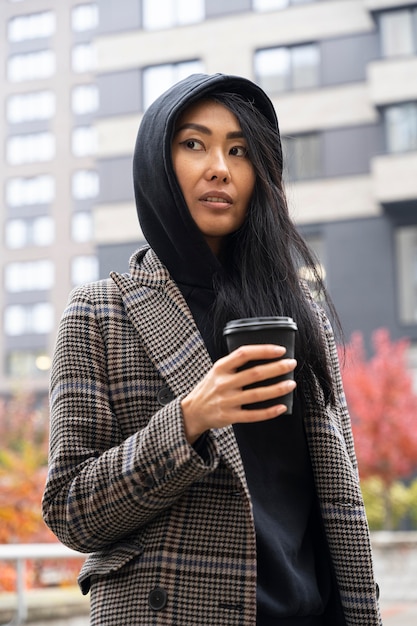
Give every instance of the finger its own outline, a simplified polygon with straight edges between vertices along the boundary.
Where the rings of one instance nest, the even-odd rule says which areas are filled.
[[[294,359],[282,359],[266,362],[268,363],[256,364],[235,374],[235,382],[236,386],[243,387],[250,384],[285,375],[291,373],[295,368],[298,362]]]
[[[251,345],[247,345],[241,346],[222,359],[231,368],[237,369],[249,361],[282,358],[286,351],[286,347],[273,344],[253,344]]]
[[[291,392],[296,388],[296,382],[292,379],[278,382],[271,385],[266,385],[249,389],[242,390],[240,394],[240,399],[241,405],[244,405],[256,403],[278,398]]]

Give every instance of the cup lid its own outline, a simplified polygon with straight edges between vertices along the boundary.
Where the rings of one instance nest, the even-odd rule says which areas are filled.
[[[258,330],[264,328],[288,328],[292,330],[297,330],[297,326],[292,317],[274,316],[269,316],[267,317],[259,317],[243,318],[229,321],[226,325],[223,331],[223,335],[225,335],[242,330]]]

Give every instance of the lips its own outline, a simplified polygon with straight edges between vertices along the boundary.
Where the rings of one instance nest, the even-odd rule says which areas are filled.
[[[217,192],[209,192],[200,197],[199,200],[203,202],[226,204],[232,204],[233,202],[232,198],[227,194],[223,192]]]

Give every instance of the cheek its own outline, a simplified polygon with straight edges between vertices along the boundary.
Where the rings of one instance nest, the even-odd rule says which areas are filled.
[[[179,185],[184,196],[192,189],[194,182],[195,175],[192,161],[187,161],[187,159],[182,158],[173,161],[173,168]]]

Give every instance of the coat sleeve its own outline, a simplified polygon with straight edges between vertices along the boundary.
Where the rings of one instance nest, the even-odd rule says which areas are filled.
[[[214,470],[220,460],[214,436],[207,435],[204,459],[186,442],[179,397],[152,415],[148,415],[146,426],[124,439],[118,416],[114,414],[110,401],[106,347],[98,319],[100,314],[117,315],[110,307],[94,304],[87,286],[74,291],[60,323],[52,368],[50,394],[51,423],[49,469],[42,505],[42,509],[45,522],[62,542],[72,548],[84,552],[99,550],[139,530],[158,514],[172,506],[193,483]]]

